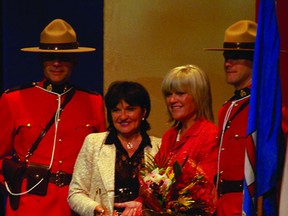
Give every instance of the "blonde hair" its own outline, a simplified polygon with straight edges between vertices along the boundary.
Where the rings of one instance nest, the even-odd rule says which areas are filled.
[[[207,74],[202,70],[198,67],[194,65],[184,65],[186,66],[181,66],[173,68],[164,78],[162,85],[162,93],[164,98],[172,92],[186,92],[192,95],[194,100],[195,105],[196,117],[197,119],[201,117],[213,122],[214,118],[212,110],[212,98],[211,93],[210,82]],[[170,118],[169,123],[174,121],[169,112]],[[174,126],[175,124],[178,122],[174,122]]]

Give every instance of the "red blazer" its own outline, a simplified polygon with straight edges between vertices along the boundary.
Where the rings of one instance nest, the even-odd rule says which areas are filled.
[[[197,165],[201,166],[204,172],[208,175],[209,179],[213,182],[213,178],[217,171],[217,155],[218,151],[217,138],[216,140],[218,130],[216,125],[202,118],[200,118],[188,129],[180,141],[176,145],[175,142],[178,131],[176,128],[172,128],[165,132],[162,138],[162,143],[159,152],[156,156],[156,161],[159,162],[164,158],[169,158],[169,155],[177,155],[174,161],[178,160],[179,163],[182,164],[187,155],[190,158],[194,159]]]
[[[47,91],[40,87],[32,86],[30,87],[5,93],[1,96],[0,103],[0,121],[2,125],[0,132],[0,158],[2,159],[13,151],[22,159],[23,159],[34,142],[53,115],[57,109],[59,97],[62,102],[67,93],[60,96]],[[56,145],[51,172],[55,173],[60,170],[69,173],[73,173],[74,164],[79,151],[86,135],[93,132],[98,132],[106,130],[104,107],[102,97],[98,94],[88,92],[76,89],[74,96],[66,106],[60,116],[58,123],[58,131],[55,137],[56,141]],[[45,215],[45,212],[49,212],[49,215],[65,215],[70,215],[70,210],[67,202],[68,186],[59,187],[49,182],[47,196],[39,196],[28,194],[22,195],[20,199],[20,207],[15,211],[11,210],[8,201],[7,210],[7,216],[17,215],[28,216]],[[28,160],[32,162],[49,165],[52,155],[52,150],[55,132],[55,125],[54,123],[42,140],[34,153]],[[24,180],[22,190],[26,191],[26,180]]]

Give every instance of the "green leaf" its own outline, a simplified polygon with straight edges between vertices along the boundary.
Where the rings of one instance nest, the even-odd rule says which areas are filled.
[[[173,165],[173,170],[176,178],[180,176],[182,173],[182,168],[178,161],[176,161]]]

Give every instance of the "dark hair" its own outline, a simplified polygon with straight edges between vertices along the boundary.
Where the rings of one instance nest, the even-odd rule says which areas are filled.
[[[105,104],[107,112],[108,127],[108,131],[115,128],[113,124],[111,113],[111,110],[114,109],[121,100],[125,101],[127,103],[132,106],[140,106],[143,110],[145,109],[146,111],[144,119],[141,122],[140,129],[142,132],[146,131],[150,129],[150,125],[147,120],[148,117],[151,109],[149,93],[147,91],[142,85],[136,82],[128,81],[116,81],[112,83],[111,83],[109,87],[105,96]]]

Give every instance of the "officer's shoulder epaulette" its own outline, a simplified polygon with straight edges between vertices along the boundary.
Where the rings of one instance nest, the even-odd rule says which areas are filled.
[[[98,95],[100,94],[98,92],[83,88],[84,87],[74,86],[77,90],[86,92],[91,94]]]
[[[16,91],[25,89],[34,87],[37,83],[38,82],[34,82],[27,84],[18,86],[11,88],[6,89],[6,90],[3,92],[8,93]]]

